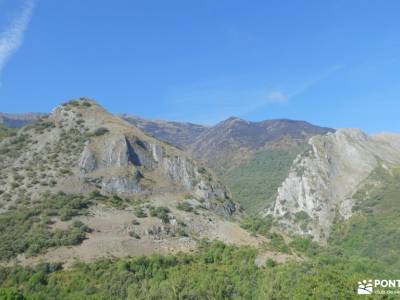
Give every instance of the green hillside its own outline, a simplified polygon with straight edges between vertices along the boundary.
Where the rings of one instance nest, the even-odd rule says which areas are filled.
[[[334,257],[324,257],[310,258],[303,262],[292,262],[278,266],[271,260],[263,267],[257,267],[254,263],[256,252],[253,248],[228,246],[220,242],[206,243],[195,254],[180,254],[173,256],[154,256],[117,260],[102,259],[92,263],[78,263],[72,269],[62,270],[59,265],[45,264],[32,268],[13,267],[0,269],[0,299],[281,299],[354,299],[357,279],[366,277],[369,271],[377,272],[374,267],[367,265],[362,268],[366,261],[358,260],[350,261],[346,258]]]
[[[305,147],[296,147],[289,149],[272,148],[258,152],[253,159],[244,164],[235,167],[222,174],[221,179],[225,185],[229,188],[232,193],[235,200],[240,202],[243,208],[250,214],[255,214],[261,210],[267,205],[273,201],[278,188],[287,176],[292,163],[296,156],[304,150]]]
[[[302,259],[293,259],[281,265],[270,259],[262,267],[257,267],[254,262],[259,249],[226,245],[221,242],[202,242],[198,250],[192,253],[163,256],[158,255],[123,259],[104,259],[89,263],[78,263],[71,268],[65,270],[59,264],[42,264],[35,267],[0,267],[0,299],[250,299],[358,299],[356,293],[357,282],[367,278],[398,278],[400,266],[398,259],[398,250],[400,246],[400,210],[399,206],[400,184],[400,168],[389,172],[379,168],[367,179],[366,183],[354,196],[357,200],[354,209],[356,213],[351,219],[345,222],[337,222],[327,247],[320,247],[307,238],[291,237],[291,241],[286,242],[278,235],[266,230],[254,229],[256,234],[262,234],[271,239],[269,246],[275,245],[274,240],[280,241],[279,248]],[[373,299],[396,299],[396,297],[375,295]],[[271,227],[266,223],[266,229]]]

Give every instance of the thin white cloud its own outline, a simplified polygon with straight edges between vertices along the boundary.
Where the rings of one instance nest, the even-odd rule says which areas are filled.
[[[25,30],[26,30],[31,18],[34,7],[34,0],[27,0],[24,4],[22,10],[11,22],[6,28],[3,32],[0,32],[0,76],[5,66],[11,57],[18,49],[22,44]]]
[[[317,76],[306,82],[291,93],[287,93],[283,91],[279,90],[274,90],[270,92],[267,96],[267,104],[274,103],[285,103],[289,101],[293,98],[302,94],[306,92],[310,89],[317,85],[322,81],[329,77],[333,73],[344,68],[344,65],[335,65]]]
[[[283,103],[288,101],[289,99],[288,94],[287,96],[284,92],[277,90],[273,90],[275,91],[271,91],[267,96],[267,103]]]
[[[245,117],[268,106],[275,105],[285,105],[289,103],[296,97],[305,93],[323,81],[335,72],[345,67],[343,66],[333,66],[307,81],[303,81],[290,88],[268,87],[259,85],[250,87],[240,83],[240,80],[233,80],[215,79],[172,88],[167,93],[166,98],[166,103],[170,109],[165,114],[162,118],[206,124],[213,124],[226,118],[232,116]]]
[[[313,78],[307,82],[306,82],[300,87],[292,93],[288,95],[288,99],[298,96],[306,92],[324,80],[337,71],[342,69],[346,66],[342,65],[336,65],[326,70],[325,71],[314,78]]]

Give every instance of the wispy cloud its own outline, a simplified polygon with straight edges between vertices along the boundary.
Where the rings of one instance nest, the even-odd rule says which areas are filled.
[[[294,90],[294,92],[288,94],[288,99],[290,99],[300,95],[306,92],[312,88],[316,86],[321,82],[328,78],[331,75],[337,71],[338,71],[344,68],[344,66],[342,65],[335,65],[321,73],[316,76],[308,81],[302,84],[301,86]]]
[[[288,101],[289,99],[288,95],[283,92],[284,91],[275,90],[270,92],[269,92],[267,96],[266,102],[269,103],[283,103]]]
[[[245,117],[268,106],[275,105],[288,105],[295,98],[307,92],[325,80],[335,72],[343,68],[343,66],[333,66],[316,75],[308,80],[300,80],[297,83],[285,84],[286,88],[283,88],[261,83],[253,84],[248,81],[217,79],[210,80],[177,87],[168,91],[166,97],[166,105],[170,108],[163,117],[168,119],[183,120],[206,124],[213,124],[226,118],[232,116]]]
[[[255,86],[250,87],[245,84],[235,81],[215,79],[204,82],[200,82],[183,86],[172,88],[168,91],[166,97],[167,104],[170,109],[163,117],[169,119],[183,120],[206,124],[213,124],[231,116],[241,116],[259,107],[268,103],[283,101],[284,95],[277,92],[272,92],[267,88]]]
[[[19,13],[11,22],[5,29],[4,31],[0,32],[0,77],[5,66],[11,57],[18,49],[22,44],[25,30],[26,30],[31,18],[35,3],[34,0],[27,0],[24,4],[21,11]]]

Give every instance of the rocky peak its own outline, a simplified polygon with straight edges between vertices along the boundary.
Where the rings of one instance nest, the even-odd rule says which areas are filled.
[[[82,98],[61,105],[54,109],[48,118],[20,130],[19,135],[25,137],[26,144],[20,146],[21,152],[16,153],[15,157],[3,162],[3,170],[16,167],[21,170],[29,169],[39,161],[44,161],[48,172],[44,171],[44,177],[59,173],[63,174],[50,189],[84,193],[97,189],[104,193],[132,194],[141,193],[161,193],[165,191],[169,191],[192,194],[198,198],[203,199],[208,206],[226,212],[232,212],[232,205],[227,192],[210,171],[203,167],[199,166],[182,151],[145,134],[139,129],[118,117],[111,114],[93,100]],[[48,182],[43,182],[43,186],[33,184],[29,182],[22,182],[21,189],[29,189],[38,193],[45,188],[49,189]],[[15,192],[11,182],[7,182],[5,193],[10,194]],[[4,141],[5,146],[13,141]]]
[[[224,127],[237,126],[241,124],[247,124],[251,123],[238,117],[229,117],[229,118],[223,121],[222,121],[215,125],[215,127],[220,127],[220,128]]]

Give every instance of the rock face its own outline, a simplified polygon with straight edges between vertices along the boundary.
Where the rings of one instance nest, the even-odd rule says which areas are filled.
[[[359,186],[369,175],[375,169],[379,166],[389,168],[400,164],[400,135],[384,134],[370,137],[358,129],[341,129],[335,133],[311,138],[309,142],[311,149],[307,152],[298,156],[294,162],[289,175],[278,191],[278,195],[271,213],[278,219],[281,226],[287,231],[302,234],[311,234],[317,240],[323,242],[329,237],[330,229],[335,220],[346,219],[350,217],[352,213],[351,209],[354,203],[352,196]]]
[[[209,207],[226,215],[234,214],[236,208],[225,189],[208,169],[198,165],[182,151],[147,135],[140,130],[106,111],[95,102],[87,99],[72,101],[54,109],[48,118],[20,130],[18,137],[24,137],[24,144],[18,146],[19,152],[3,161],[2,166],[4,172],[16,166],[22,174],[16,174],[16,178],[26,178],[17,186],[11,182],[12,178],[6,178],[2,194],[12,195],[18,189],[28,190],[35,195],[45,188],[49,190],[62,190],[66,192],[89,192],[94,189],[98,189],[103,193],[131,194],[142,193],[161,193],[166,190],[192,195],[204,201]],[[39,161],[44,161],[41,168],[46,171],[37,177],[46,179],[38,184],[28,182],[23,170],[31,170]],[[0,145],[0,149],[12,149],[14,140],[5,140]]]

